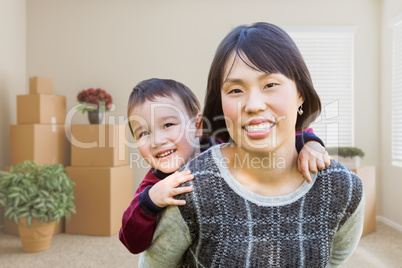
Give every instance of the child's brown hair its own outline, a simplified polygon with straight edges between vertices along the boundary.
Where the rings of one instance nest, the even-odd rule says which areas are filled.
[[[129,97],[127,113],[128,113],[129,122],[130,130],[134,137],[133,131],[131,127],[130,121],[130,117],[131,113],[134,108],[143,104],[146,100],[154,101],[156,97],[173,97],[174,94],[179,97],[183,102],[186,108],[186,110],[190,118],[196,116],[200,111],[200,104],[197,98],[193,92],[189,88],[183,84],[177,81],[170,79],[166,79],[153,78],[141,81],[134,87]]]

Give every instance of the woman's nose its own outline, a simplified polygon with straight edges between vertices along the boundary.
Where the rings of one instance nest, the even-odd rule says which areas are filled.
[[[250,91],[246,100],[245,107],[245,111],[248,113],[255,113],[266,110],[267,108],[266,97],[263,93],[256,90],[252,91]]]

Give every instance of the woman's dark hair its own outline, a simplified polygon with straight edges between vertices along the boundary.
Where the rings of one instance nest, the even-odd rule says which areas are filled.
[[[248,26],[244,25],[236,27],[225,37],[219,45],[211,65],[209,74],[203,115],[205,134],[220,139],[225,142],[230,140],[223,115],[221,97],[221,90],[224,79],[225,66],[229,66],[228,60],[233,53],[251,68],[268,73],[280,73],[295,82],[299,95],[304,99],[303,108],[304,113],[297,116],[296,130],[301,131],[314,121],[321,111],[321,103],[318,95],[314,88],[308,69],[299,50],[289,35],[279,27],[268,23],[261,22]]]
[[[186,111],[190,117],[196,116],[200,109],[200,104],[197,98],[193,92],[189,88],[183,84],[175,80],[167,79],[152,78],[150,79],[141,81],[134,87],[129,97],[127,113],[128,114],[130,130],[134,137],[130,122],[130,116],[133,109],[141,105],[148,100],[153,101],[158,97],[173,97],[174,95],[180,98],[183,102],[186,108]]]

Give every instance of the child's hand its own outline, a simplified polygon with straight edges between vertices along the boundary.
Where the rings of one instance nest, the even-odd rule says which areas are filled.
[[[314,174],[318,173],[318,169],[321,170],[330,165],[331,158],[329,157],[328,153],[325,149],[319,142],[313,141],[308,141],[304,146],[300,152],[298,158],[298,168],[300,172],[305,179],[308,183],[312,183],[312,180],[310,176],[310,171]]]
[[[186,171],[180,172],[177,171],[171,175],[160,181],[150,188],[149,195],[154,204],[160,207],[165,207],[169,205],[185,205],[187,201],[183,200],[177,200],[172,197],[186,192],[192,192],[192,186],[183,187],[175,188],[180,184],[193,179],[194,175],[190,171]]]

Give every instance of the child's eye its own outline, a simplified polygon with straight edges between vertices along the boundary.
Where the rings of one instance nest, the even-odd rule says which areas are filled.
[[[151,135],[150,134],[148,131],[144,131],[139,134],[138,138],[141,138],[147,135]]]
[[[175,124],[169,123],[168,123],[163,126],[164,130],[166,128],[168,128],[174,125]]]
[[[227,93],[230,94],[234,93],[235,94],[243,92],[239,89],[235,89],[231,90]]]

